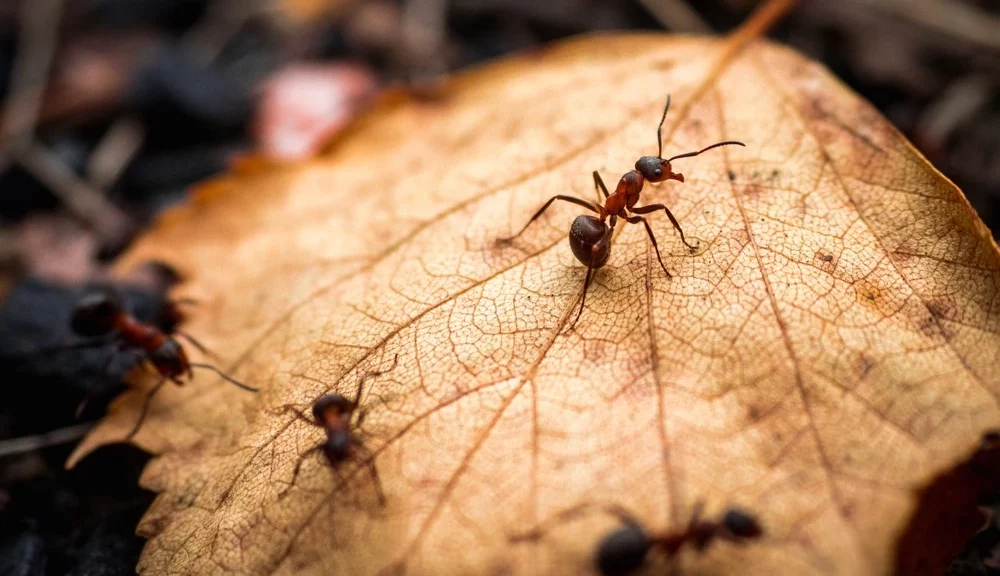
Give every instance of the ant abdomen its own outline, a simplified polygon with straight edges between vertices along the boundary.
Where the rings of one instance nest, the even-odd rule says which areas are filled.
[[[606,223],[599,218],[587,215],[580,215],[573,222],[569,234],[569,242],[573,253],[580,262],[590,268],[597,269],[603,267],[609,259],[611,246],[609,229]]]
[[[601,574],[605,576],[625,576],[641,568],[652,545],[651,541],[645,531],[637,524],[630,523],[610,534],[603,540],[598,550],[596,561]]]
[[[341,462],[351,456],[351,437],[349,430],[345,429],[337,433],[330,434],[323,445],[323,451],[327,458],[332,462]]]
[[[121,313],[121,306],[114,297],[105,291],[101,291],[86,295],[78,302],[73,311],[70,324],[73,332],[79,336],[88,337],[104,336],[112,331]]]

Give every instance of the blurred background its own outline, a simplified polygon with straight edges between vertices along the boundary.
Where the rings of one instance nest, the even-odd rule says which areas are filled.
[[[108,263],[165,207],[183,200],[190,186],[252,153],[287,160],[308,158],[355,117],[380,90],[399,85],[432,98],[434,80],[449,71],[580,33],[604,30],[652,30],[704,34],[730,32],[757,5],[753,0],[0,0],[0,574],[133,574],[142,543],[133,530],[153,496],[135,486],[147,456],[128,446],[106,447],[68,473],[61,468],[71,448],[121,389],[121,376],[133,365],[122,357],[103,370],[109,349],[65,349],[73,339],[66,323],[75,300],[86,290],[108,283]],[[959,185],[995,235],[1000,226],[1000,1],[987,0],[803,0],[770,35],[819,61],[884,113],[943,173]],[[153,265],[138,268],[117,284],[137,317],[166,327],[178,317],[163,295],[177,279],[169,268]],[[999,529],[991,519],[952,565],[951,574],[1000,574]],[[79,417],[75,414],[84,397],[90,398]]]

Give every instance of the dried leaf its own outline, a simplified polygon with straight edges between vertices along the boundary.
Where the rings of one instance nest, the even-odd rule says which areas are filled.
[[[578,574],[591,572],[594,545],[618,520],[596,511],[559,523],[544,522],[582,503],[620,504],[652,530],[683,527],[698,501],[712,514],[736,503],[760,515],[767,538],[746,547],[723,544],[678,559],[698,574],[887,574],[912,552],[895,548],[917,510],[939,503],[924,491],[975,453],[985,431],[1000,426],[1000,257],[987,232],[959,191],[932,168],[882,117],[812,62],[773,45],[647,36],[600,36],[495,64],[452,80],[440,102],[385,101],[320,159],[296,168],[253,167],[204,187],[192,205],[166,217],[129,255],[122,267],[155,256],[177,266],[191,278],[182,292],[203,302],[187,328],[217,352],[221,366],[263,390],[251,395],[206,374],[161,394],[136,442],[161,455],[144,473],[143,484],[162,492],[139,528],[150,539],[138,569],[146,573],[337,574]],[[593,198],[592,169],[611,181],[655,148],[655,127],[667,91],[676,102],[665,126],[665,150],[673,154],[732,137],[748,144],[677,162],[687,181],[646,188],[644,199],[668,204],[702,249],[689,254],[663,216],[650,218],[673,279],[663,277],[640,226],[620,225],[610,263],[598,274],[579,324],[567,331],[586,273],[567,247],[566,232],[579,208],[558,204],[511,247],[495,245],[557,192]],[[275,410],[291,402],[306,410],[325,391],[353,393],[360,373],[389,367],[398,354],[398,367],[373,381],[361,402],[369,413],[362,427],[389,499],[380,509],[366,465],[350,460],[334,472],[319,459],[308,460],[295,486],[287,485],[300,455],[321,440],[322,432]],[[126,394],[73,457],[125,436],[137,416],[142,390]],[[541,524],[551,527],[534,543],[509,541]],[[952,473],[949,487],[972,491],[974,482]],[[937,569],[940,553],[912,571]]]

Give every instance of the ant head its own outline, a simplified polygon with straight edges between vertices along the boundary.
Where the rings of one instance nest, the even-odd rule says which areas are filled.
[[[161,374],[177,377],[185,373],[188,369],[188,361],[185,353],[179,342],[172,338],[168,338],[149,355],[149,359]],[[180,386],[183,381],[179,379],[174,381]]]
[[[673,175],[670,162],[659,157],[648,156],[644,156],[635,162],[635,169],[641,173],[646,180],[656,183],[668,179]]]
[[[652,543],[645,531],[637,524],[629,523],[607,535],[602,541],[598,549],[596,561],[600,573],[604,576],[624,576],[638,570],[644,563]]]
[[[317,422],[323,422],[327,413],[331,410],[335,410],[338,414],[346,414],[352,412],[354,408],[353,403],[342,395],[338,393],[327,394],[319,398],[313,405],[312,412],[314,417]]]
[[[573,221],[569,234],[569,240],[573,253],[582,264],[595,269],[603,267],[609,259],[611,246],[609,228],[603,220],[589,215],[580,215]]]
[[[756,518],[751,514],[738,508],[730,508],[725,514],[721,523],[732,539],[738,540],[747,540],[759,538],[763,534],[763,530]]]
[[[115,296],[109,292],[103,291],[86,295],[75,305],[71,318],[71,330],[79,336],[90,337],[101,336],[107,334],[113,330],[117,317],[122,313],[120,304]]]

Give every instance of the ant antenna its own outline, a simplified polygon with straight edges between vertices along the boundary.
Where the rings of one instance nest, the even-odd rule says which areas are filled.
[[[253,392],[258,392],[259,389],[247,385],[227,375],[214,366],[204,363],[190,363],[189,365],[193,368],[199,368],[211,370],[224,379],[242,389]]]
[[[179,329],[175,329],[174,332],[177,336],[182,337],[203,354],[207,356],[211,356],[218,358],[204,345],[190,334]]]
[[[719,142],[697,151],[676,155],[668,159],[667,162],[670,162],[676,159],[698,156],[702,153],[717,147],[728,145],[737,145],[745,147],[746,146],[743,142],[737,141],[722,141],[724,142]]]
[[[363,389],[364,384],[367,379],[376,377],[392,371],[396,366],[398,362],[398,354],[396,354],[392,365],[387,370],[374,371],[370,371],[364,374],[359,380],[357,392],[353,402],[356,407],[359,404]]]
[[[657,130],[658,148],[658,152],[657,157],[662,158],[662,136],[661,134],[663,125],[670,106],[671,101],[671,97],[668,93],[665,106],[662,117]]]

